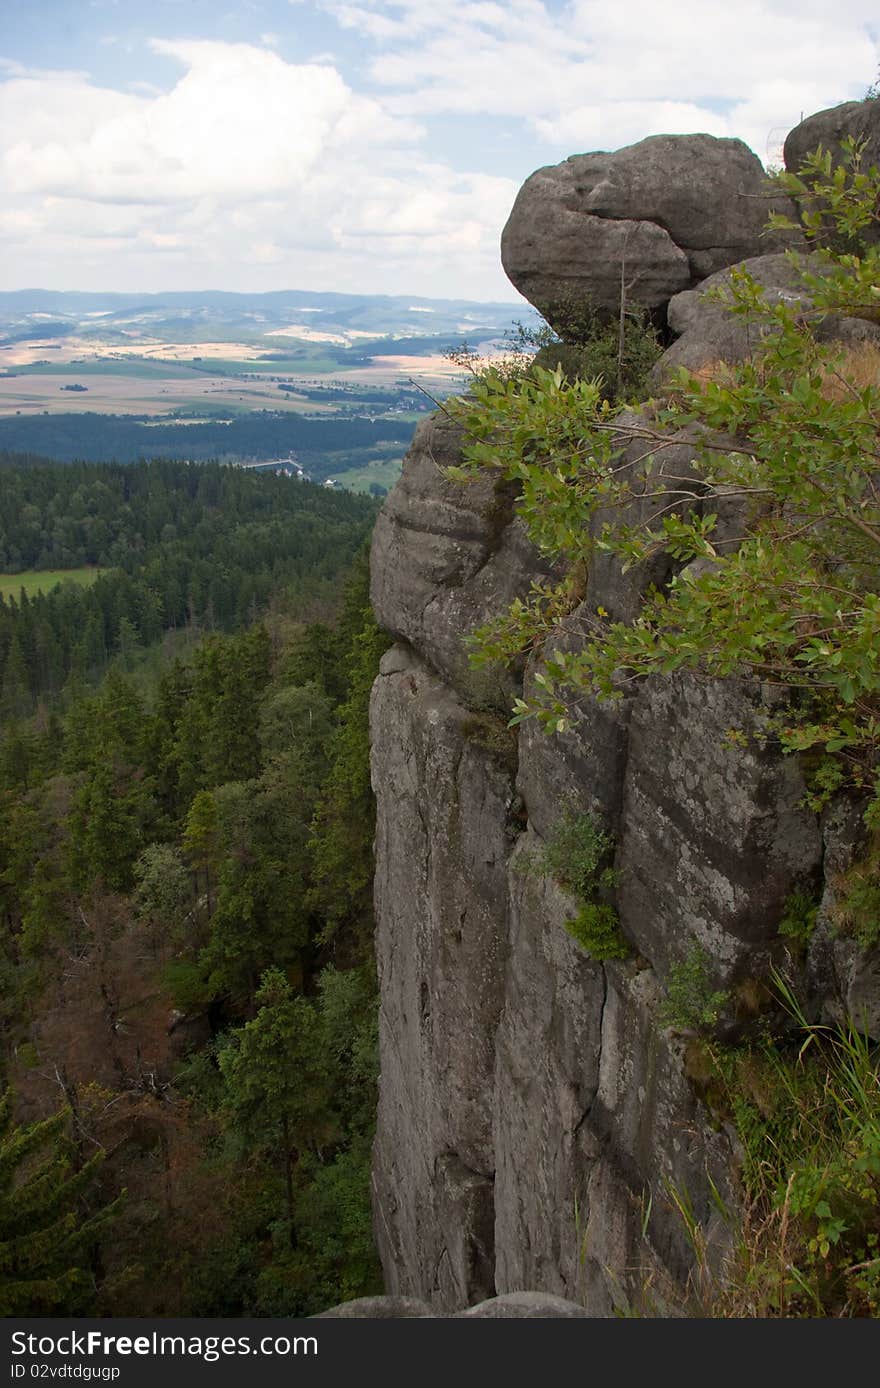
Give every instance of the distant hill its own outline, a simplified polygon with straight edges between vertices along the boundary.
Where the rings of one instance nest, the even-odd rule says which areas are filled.
[[[355,342],[360,336],[404,338],[444,335],[474,341],[502,336],[516,320],[533,321],[536,313],[525,301],[504,303],[423,298],[415,295],[392,296],[344,294],[289,290],[250,294],[212,291],[124,294],[28,289],[0,292],[0,346],[37,338],[96,336],[106,341],[118,334],[121,341],[143,333],[174,342],[235,339],[262,339],[283,330],[297,327]]]

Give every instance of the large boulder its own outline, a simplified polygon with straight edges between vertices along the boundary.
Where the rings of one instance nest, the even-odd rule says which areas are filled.
[[[796,172],[806,157],[820,145],[826,150],[830,150],[835,164],[843,158],[842,142],[848,135],[865,144],[862,159],[863,168],[867,168],[874,164],[880,165],[880,98],[848,102],[816,113],[801,121],[787,136],[784,147],[784,159],[787,170]]]
[[[723,363],[736,364],[747,360],[760,344],[764,326],[752,318],[732,313],[725,303],[732,281],[732,269],[728,267],[710,276],[696,288],[679,293],[670,300],[667,312],[668,326],[678,336],[653,368],[651,383],[659,386],[675,367],[683,367],[695,372]],[[795,261],[781,252],[749,258],[735,269],[747,271],[762,288],[768,306],[782,302],[796,309],[806,318],[817,318],[817,312]],[[815,333],[820,340],[853,343],[860,341],[880,342],[880,326],[865,319],[828,314],[815,323]],[[817,274],[822,274],[822,267],[804,256],[803,266]]]
[[[432,1317],[434,1313],[426,1303],[418,1298],[376,1295],[376,1296],[364,1297],[342,1303],[320,1313],[312,1318],[349,1318],[353,1319],[420,1318]]]
[[[731,282],[731,271],[729,267],[712,275],[697,287],[678,294],[670,300],[668,308],[668,325],[678,337],[654,368],[653,381],[658,384],[672,368],[683,366],[693,371],[721,362],[734,364],[747,360],[760,341],[760,327],[746,317],[732,313],[718,293],[727,297]],[[763,288],[768,304],[784,302],[792,306],[808,307],[810,302],[796,267],[784,254],[777,253],[748,258],[738,269],[746,270]]]
[[[539,1292],[517,1291],[487,1300],[458,1314],[465,1318],[587,1318],[591,1313],[579,1304],[554,1295]]]
[[[843,141],[850,137],[863,147],[861,155],[861,169],[866,170],[873,165],[880,165],[880,98],[845,103],[811,115],[792,130],[786,138],[784,149],[785,166],[788,170],[798,172],[805,158],[820,147],[831,154],[834,166],[845,160]],[[871,243],[880,241],[880,224],[875,222],[859,231],[859,240]]]
[[[581,1305],[547,1293],[527,1291],[517,1291],[480,1302],[464,1311],[452,1313],[452,1318],[586,1318],[591,1314]],[[369,1319],[435,1317],[436,1313],[424,1302],[416,1298],[388,1296],[373,1296],[342,1303],[313,1318],[346,1318]]]
[[[623,279],[628,300],[651,310],[662,309],[671,297],[718,270],[760,252],[800,242],[798,233],[767,233],[764,229],[770,210],[793,212],[789,200],[768,194],[761,163],[742,141],[701,135],[654,136],[616,152],[577,155],[533,174],[522,187],[501,237],[502,263],[515,287],[543,313],[564,338],[569,335],[575,306],[585,301],[610,314],[618,308]]]

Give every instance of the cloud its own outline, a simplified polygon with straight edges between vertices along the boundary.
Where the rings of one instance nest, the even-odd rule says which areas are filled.
[[[615,148],[649,133],[701,131],[744,138],[762,158],[771,130],[796,124],[802,110],[810,111],[863,93],[878,71],[878,32],[875,0],[845,0],[831,8],[817,0],[742,0],[736,5],[717,0],[695,7],[691,0],[666,0],[660,12],[654,0],[630,0],[624,5],[609,5],[606,0],[573,0],[564,6],[536,0],[508,0],[503,6],[483,0],[458,0],[453,9],[430,0],[324,0],[326,10],[345,28],[356,31],[374,46],[368,69],[373,82],[392,94],[387,105],[400,114],[482,113],[523,119],[547,143],[576,148]]]
[[[4,125],[3,181],[12,191],[88,197],[95,201],[186,202],[206,194],[228,203],[303,184],[321,159],[346,158],[348,149],[408,143],[418,135],[417,127],[406,118],[388,116],[377,103],[353,94],[334,69],[324,66],[291,67],[271,52],[246,45],[211,42],[171,42],[155,40],[151,47],[187,69],[171,91],[155,97],[120,93],[81,82],[13,81],[0,90],[0,119]],[[61,118],[62,112],[73,111],[73,129]],[[22,133],[10,142],[8,132],[16,128]]]
[[[686,131],[699,131],[717,136],[729,135],[727,119],[722,115],[708,112],[694,103],[659,100],[623,100],[609,103],[587,103],[576,106],[554,118],[536,117],[534,123],[537,130],[548,142],[577,151],[602,148],[610,127],[614,128],[616,146],[632,143],[653,134]]]
[[[300,0],[292,0],[286,28],[283,9],[253,20],[254,43],[154,39],[152,51],[176,65],[177,77],[163,90],[132,80],[124,91],[103,87],[82,72],[37,71],[0,58],[0,264],[7,283],[155,288],[198,284],[242,288],[290,286],[512,297],[499,265],[499,235],[521,181],[535,165],[588,149],[613,149],[653,133],[697,130],[744,138],[763,159],[776,157],[781,138],[804,113],[863,93],[878,68],[876,0],[765,0],[664,0],[611,5],[603,0],[316,0],[326,23],[301,25]],[[318,57],[286,63],[269,22],[285,42],[298,30]],[[481,149],[502,149],[511,179],[480,168]],[[360,65],[357,81],[332,51],[336,39],[339,52]]]
[[[164,287],[142,277],[166,276],[171,259],[203,285],[264,288],[286,286],[453,293],[452,276],[476,297],[512,296],[498,266],[498,236],[516,192],[514,181],[489,175],[460,173],[421,154],[422,128],[411,115],[389,112],[379,100],[356,93],[328,63],[289,64],[267,48],[218,42],[153,40],[153,50],[180,65],[181,76],[167,92],[117,91],[95,85],[81,74],[34,75],[17,71],[0,85],[0,175],[8,214],[0,224],[0,242],[7,242],[7,276],[57,285],[62,267],[68,283],[102,274],[106,286]]]

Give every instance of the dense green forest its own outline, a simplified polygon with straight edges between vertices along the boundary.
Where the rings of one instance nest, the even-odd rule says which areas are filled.
[[[382,441],[409,443],[413,424],[407,420],[333,416],[325,418],[306,417],[293,412],[250,411],[232,419],[201,423],[158,422],[151,416],[97,414],[47,414],[0,418],[0,449],[44,456],[63,463],[86,458],[96,461],[130,463],[149,456],[204,461],[224,457],[275,459],[294,451],[303,467],[319,482],[340,469],[338,460],[328,468],[323,461],[326,454],[351,454],[354,467],[363,451]]]
[[[23,561],[55,544],[117,566],[84,591],[67,589],[1,609],[6,652],[6,707],[0,720],[0,1050],[8,1098],[0,1109],[0,1312],[118,1315],[304,1314],[380,1287],[370,1231],[369,1153],[374,1117],[376,995],[371,943],[372,801],[365,706],[385,641],[369,613],[364,542],[375,508],[361,499],[233,469],[154,464],[135,468],[3,468],[4,544],[13,535]],[[106,641],[89,669],[48,672],[31,658],[53,638],[63,653],[74,651],[90,621],[100,621]],[[137,629],[141,659],[112,641],[113,622],[137,624],[135,593],[150,594],[155,626]],[[184,659],[167,658],[158,639],[169,616],[190,623]],[[208,631],[205,603],[218,578],[230,584],[231,601]]]
[[[280,590],[294,582],[302,594],[320,595],[364,541],[376,509],[371,500],[277,477],[214,464],[197,466],[165,461],[133,465],[19,463],[8,455],[0,463],[0,570],[79,568],[88,564],[108,567],[90,587],[65,584],[46,594],[0,602],[0,710],[11,716],[29,713],[41,697],[56,695],[71,678],[91,678],[116,653],[129,660],[171,630],[235,630],[263,609]]]

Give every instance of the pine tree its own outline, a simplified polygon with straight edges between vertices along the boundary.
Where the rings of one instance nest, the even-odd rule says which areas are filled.
[[[81,1212],[82,1199],[94,1179],[99,1157],[73,1171],[64,1131],[69,1117],[64,1109],[50,1118],[21,1126],[13,1122],[11,1092],[7,1091],[0,1099],[0,1315],[74,1315],[88,1308],[92,1279],[86,1269],[89,1249],[98,1231],[116,1212],[118,1201],[85,1218]]]
[[[250,1147],[264,1151],[280,1163],[284,1175],[285,1207],[290,1247],[296,1244],[294,1213],[294,1175],[297,1158],[310,1148],[331,1141],[337,1135],[325,1075],[321,1023],[317,1011],[305,997],[296,997],[282,972],[274,968],[264,972],[256,999],[260,1009],[255,1018],[236,1033],[234,1041],[218,1056],[227,1091],[226,1110],[232,1125]]]
[[[20,716],[31,712],[32,704],[29,675],[21,642],[17,633],[12,637],[7,654],[3,674],[2,693],[0,693],[0,712],[8,716]]]

